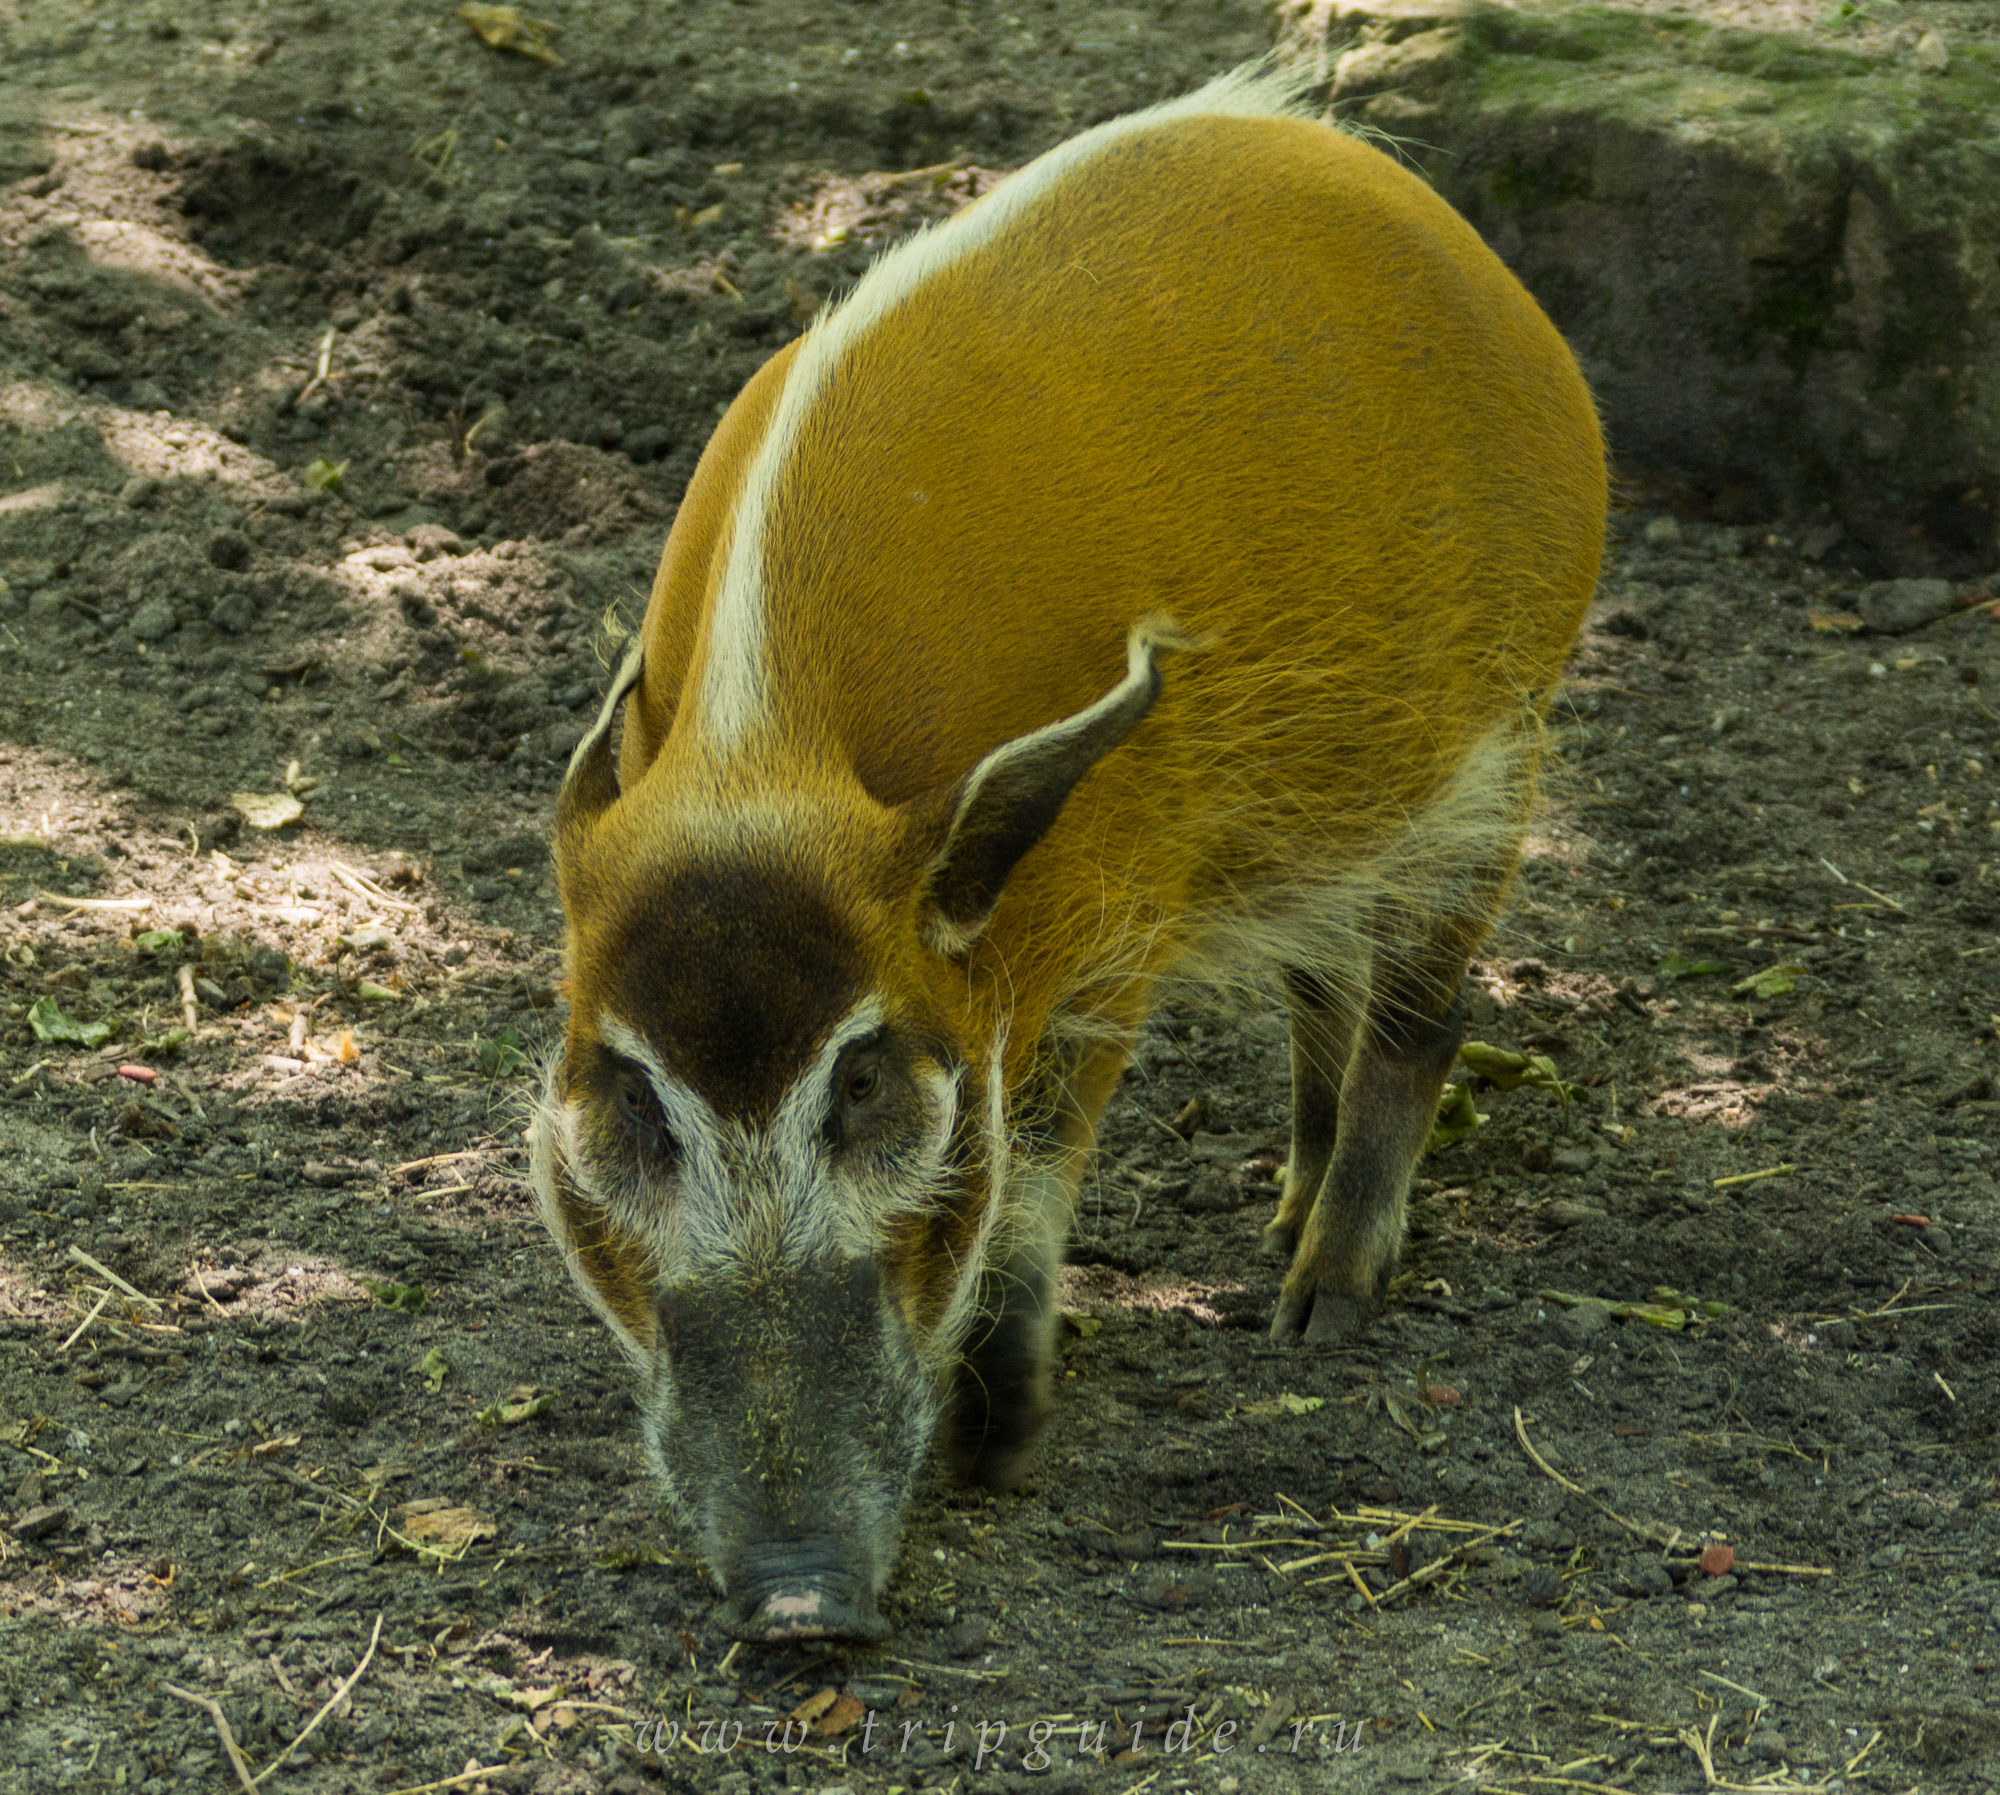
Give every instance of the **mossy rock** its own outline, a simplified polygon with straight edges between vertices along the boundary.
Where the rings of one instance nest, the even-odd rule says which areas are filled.
[[[1627,469],[1664,478],[1726,519],[1790,515],[1838,520],[1865,559],[1891,573],[1969,575],[1992,569],[2000,549],[2000,39],[1952,44],[1947,68],[1928,73],[1906,52],[1869,54],[1813,31],[1774,34],[1564,0],[1504,8],[1465,0],[1304,0],[1280,9],[1289,35],[1324,62],[1337,117],[1383,136],[1468,216],[1543,302],[1575,347],[1600,397],[1615,455]]]

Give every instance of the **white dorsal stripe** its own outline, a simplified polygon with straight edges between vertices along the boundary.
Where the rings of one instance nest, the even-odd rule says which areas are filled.
[[[1207,116],[1265,117],[1292,114],[1312,78],[1309,66],[1286,66],[1269,60],[1232,71],[1191,94],[1106,123],[1069,140],[1015,173],[968,210],[916,234],[875,262],[846,301],[817,321],[799,350],[738,500],[728,556],[710,627],[700,693],[702,726],[714,744],[725,748],[745,736],[761,711],[768,670],[764,658],[763,535],[772,497],[797,444],[804,420],[836,364],[866,332],[901,306],[923,283],[992,240],[1076,168],[1120,140],[1175,120]]]

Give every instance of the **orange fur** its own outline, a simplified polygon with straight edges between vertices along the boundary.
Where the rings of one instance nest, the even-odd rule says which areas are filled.
[[[757,519],[745,515],[747,484],[811,344],[786,349],[751,382],[716,432],[675,521],[642,631],[644,677],[627,709],[619,795],[560,844],[573,976],[572,1053],[589,1040],[610,974],[600,925],[669,867],[747,841],[807,864],[845,907],[891,1019],[939,1033],[979,1068],[997,1053],[1008,1092],[1048,1091],[1071,1144],[1085,1143],[1161,976],[1190,967],[1232,979],[1251,958],[1281,956],[1339,984],[1390,904],[1413,928],[1463,912],[1471,945],[1497,901],[1531,800],[1538,722],[1596,579],[1606,494],[1598,420],[1572,356],[1536,304],[1464,221],[1408,170],[1275,100],[1259,114],[1186,112],[1105,142],[982,242],[975,208],[950,225],[971,243],[858,333],[808,396]],[[995,748],[1089,707],[1120,680],[1133,631],[1167,618],[1191,649],[1163,663],[1164,692],[1132,736],[1088,771],[961,956],[924,945],[925,871],[947,795]],[[941,1328],[958,1268],[982,1250],[977,1208],[900,1219],[881,1253],[913,1319]],[[734,556],[756,596],[754,633],[722,601]],[[728,656],[739,712],[725,718],[711,676]]]

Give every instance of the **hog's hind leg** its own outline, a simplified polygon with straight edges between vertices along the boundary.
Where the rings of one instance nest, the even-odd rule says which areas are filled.
[[[1484,912],[1445,919],[1413,944],[1378,947],[1367,1000],[1340,1090],[1331,1159],[1302,1229],[1272,1325],[1273,1339],[1303,1336],[1310,1343],[1334,1342],[1351,1336],[1381,1300],[1403,1242],[1409,1184],[1433,1124],[1441,1092],[1463,1037],[1464,1011],[1459,993],[1469,956],[1487,926]]]
[[[1278,1211],[1262,1233],[1262,1251],[1269,1257],[1290,1261],[1303,1235],[1335,1149],[1341,1090],[1356,1035],[1355,1008],[1325,981],[1311,973],[1293,970],[1284,974],[1288,1018],[1292,1103],[1291,1143]]]

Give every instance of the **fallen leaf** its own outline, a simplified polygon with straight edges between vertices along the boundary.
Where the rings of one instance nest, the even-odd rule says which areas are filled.
[[[649,1541],[611,1546],[600,1550],[592,1560],[594,1568],[609,1573],[625,1573],[675,1562],[671,1554]]]
[[[1425,1143],[1424,1152],[1435,1152],[1469,1137],[1490,1120],[1489,1116],[1476,1110],[1469,1084],[1453,1083],[1447,1085],[1441,1096],[1433,1127]]]
[[[1265,1399],[1242,1406],[1236,1413],[1249,1418],[1273,1418],[1283,1416],[1297,1417],[1312,1413],[1323,1407],[1326,1399],[1317,1396],[1307,1397],[1288,1392],[1269,1399]]]
[[[230,807],[238,812],[251,827],[261,830],[276,830],[299,821],[304,813],[304,806],[297,797],[287,792],[266,793],[236,792],[230,796]]]
[[[1801,965],[1786,963],[1765,968],[1739,981],[1731,987],[1732,995],[1749,995],[1761,999],[1767,999],[1788,993],[1794,989],[1797,978],[1804,975],[1806,969]]]
[[[468,1546],[476,1541],[494,1537],[498,1531],[495,1522],[470,1508],[451,1505],[443,1499],[434,1498],[405,1505],[398,1510],[398,1529],[409,1541],[446,1547]]]
[[[453,1369],[450,1363],[438,1349],[432,1347],[414,1368],[426,1381],[428,1389],[434,1394],[439,1392],[445,1379]]]
[[[1676,980],[1681,978],[1725,975],[1735,970],[1732,962],[1716,959],[1689,960],[1677,953],[1670,953],[1658,963],[1657,970],[1663,977]]]
[[[797,1721],[809,1726],[835,1705],[839,1694],[833,1687],[824,1687],[799,1703],[788,1716],[788,1720]]]
[[[335,464],[322,456],[310,463],[301,474],[302,483],[310,490],[319,491],[326,490],[339,491],[349,462],[345,460]]]
[[[447,1674],[461,1687],[476,1691],[506,1705],[532,1713],[568,1695],[567,1685],[561,1684],[538,1688],[520,1688],[511,1680],[496,1673],[467,1674],[455,1669],[448,1669]]]
[[[822,1738],[837,1737],[859,1723],[866,1712],[864,1704],[853,1695],[843,1692],[818,1720],[812,1726],[813,1735]]]
[[[1683,1331],[1691,1324],[1724,1318],[1731,1313],[1730,1304],[1684,1295],[1664,1286],[1655,1286],[1646,1302],[1612,1302],[1599,1297],[1546,1289],[1537,1293],[1540,1300],[1572,1308],[1589,1303],[1603,1307],[1612,1319],[1634,1321],[1672,1331]]]
[[[1566,1102],[1575,1094],[1575,1088],[1559,1079],[1554,1061],[1547,1055],[1510,1051],[1481,1042],[1465,1042],[1459,1050],[1458,1059],[1469,1071],[1485,1078],[1501,1091],[1511,1091],[1521,1086],[1548,1091]]]
[[[426,1293],[422,1285],[363,1279],[363,1287],[378,1304],[398,1313],[415,1314],[426,1305]]]
[[[478,3],[474,0],[468,0],[458,8],[458,15],[488,47],[516,54],[553,65],[561,63],[561,59],[550,46],[549,39],[561,35],[561,28],[548,22],[527,17],[517,7]]]
[[[475,1419],[483,1426],[517,1426],[549,1412],[555,1404],[555,1394],[540,1392],[535,1386],[521,1386],[512,1390],[506,1399],[479,1411]]]
[[[27,1019],[36,1038],[45,1043],[63,1043],[95,1048],[110,1038],[113,1032],[112,1024],[104,1020],[82,1024],[61,1011],[54,995],[44,995],[28,1009]]]

